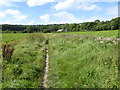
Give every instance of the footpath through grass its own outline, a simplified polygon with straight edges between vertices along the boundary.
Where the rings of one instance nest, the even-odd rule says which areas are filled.
[[[42,87],[43,74],[45,62],[45,43],[46,39],[44,35],[42,34],[32,34],[26,38],[16,43],[8,43],[11,44],[14,48],[15,50],[13,54],[11,59],[3,59],[3,63],[2,82],[2,87],[5,88],[38,88]]]
[[[47,86],[53,88],[113,88],[118,87],[118,65],[117,67],[118,61],[118,42],[116,38],[116,37],[120,37],[118,35],[118,31],[116,30],[111,30],[113,31],[109,31],[87,32],[74,32],[47,34],[49,38],[49,48],[48,54],[49,52],[49,64]],[[42,87],[43,74],[45,62],[45,46],[46,38],[44,34],[22,34],[24,33],[16,34],[12,34],[8,33],[10,34],[5,34],[1,35],[3,36],[2,42],[4,43],[11,44],[14,49],[15,49],[11,59],[3,59],[2,84],[3,88],[38,88]],[[115,37],[113,38],[108,38],[110,37]]]
[[[118,83],[117,85],[118,79],[118,65],[117,67],[118,59],[118,54],[117,41],[115,40],[98,40],[91,36],[85,36],[69,34],[65,35],[66,34],[52,34],[50,35],[49,36],[49,66],[48,83],[48,87],[51,88],[113,88],[118,87]]]

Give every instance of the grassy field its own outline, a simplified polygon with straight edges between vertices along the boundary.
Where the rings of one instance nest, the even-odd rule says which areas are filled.
[[[86,32],[78,32],[56,33],[52,33],[46,34],[49,39],[49,43],[48,47],[49,51],[49,65],[48,76],[48,80],[47,84],[48,88],[114,88],[118,87],[118,39],[118,30],[112,30],[110,31]],[[45,47],[46,39],[45,34],[12,34],[8,33],[10,34],[3,34],[2,37],[2,41],[5,45],[5,43],[12,45],[10,46],[15,49],[13,54],[11,58],[9,59],[3,59],[3,70],[2,74],[3,76],[2,83],[2,87],[5,88],[38,88],[42,87],[42,83],[43,77],[44,71],[43,73],[45,62]]]
[[[14,55],[13,53],[12,58],[3,59],[3,63],[2,82],[2,87],[5,88],[38,88],[42,87],[43,74],[45,62],[45,45],[46,39],[44,35],[42,34],[35,34],[31,35],[26,38],[22,39],[18,42],[13,43],[7,43],[13,45],[10,47],[14,47]]]
[[[118,73],[118,69],[117,65],[118,61],[117,54],[118,56],[117,44],[115,44],[113,40],[107,41],[104,40],[104,43],[100,43],[101,41],[94,38],[95,37],[90,36],[70,35],[62,35],[57,34],[59,35],[51,35],[49,41],[49,63],[50,63],[49,73],[48,78],[49,76],[48,83],[48,87],[55,88],[111,88],[118,87],[117,82]]]
[[[60,33],[57,34],[77,34],[83,35],[87,36],[85,35],[89,36],[93,36],[106,37],[120,37],[118,34],[118,31],[120,30],[112,30],[108,31],[90,31],[86,32],[88,31],[84,32],[74,32]]]
[[[2,67],[3,65],[3,67],[8,65],[9,64],[5,64],[4,62],[5,61],[1,59],[3,59],[2,56],[2,44],[7,43],[9,43],[13,45],[18,43],[20,40],[21,39],[22,41],[25,37],[29,36],[29,34],[19,33],[16,34],[12,33],[7,33],[5,34],[0,34],[0,48],[1,46],[0,51],[0,67]],[[4,75],[2,75],[4,72],[2,74],[2,70],[0,70],[0,76],[1,76],[0,79],[1,81],[1,77]],[[2,83],[0,83],[0,87],[3,87],[1,86],[2,84]],[[10,72],[11,71],[7,71],[6,73]],[[21,51],[21,49],[18,49],[17,47],[17,49]],[[13,65],[10,63],[9,65]],[[10,67],[5,67],[8,68]],[[19,57],[18,55],[17,57]],[[5,69],[4,67],[3,69]],[[9,68],[8,70],[10,70]],[[8,81],[9,82],[9,78]],[[11,67],[12,67],[13,66],[11,66]],[[9,76],[9,75],[8,74],[8,76]],[[12,81],[11,80],[11,82],[12,82]],[[10,83],[8,83],[8,84],[9,84]],[[4,85],[5,84],[3,84],[3,85]]]
[[[53,33],[56,34],[75,34],[83,35],[87,36],[85,35],[90,36],[97,36],[101,37],[99,36],[104,37],[119,37],[118,32],[118,30],[111,30],[109,31],[95,31],[89,32],[91,31],[87,32],[72,32],[62,33],[64,32],[60,33]],[[2,42],[5,43],[18,40],[26,37],[30,35],[29,33],[7,33],[0,35],[1,37],[2,35]]]
[[[18,40],[26,37],[30,34],[26,33],[28,34],[24,33],[16,33],[18,34],[14,33],[5,33],[7,34],[2,34],[2,42],[5,43]]]

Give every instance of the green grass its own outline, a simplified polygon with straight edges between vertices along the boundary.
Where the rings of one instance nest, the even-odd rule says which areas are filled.
[[[111,43],[110,41],[106,41],[106,42],[101,44],[99,43],[100,41],[94,39],[93,37],[89,36],[73,35],[69,34],[65,35],[61,34],[53,34],[55,35],[50,35],[49,44],[49,66],[48,83],[48,87],[55,88],[111,88],[118,87],[117,82],[118,70],[117,63],[117,45],[114,45],[111,40]]]
[[[43,73],[45,62],[45,43],[46,39],[44,35],[42,34],[33,34],[22,40],[16,43],[15,44],[14,46],[15,50],[13,55],[11,59],[9,60],[7,60],[3,59],[3,70],[2,74],[3,76],[3,80],[2,87],[5,88],[38,88],[42,87]]]
[[[93,36],[97,36],[101,37],[99,36],[104,37],[120,37],[118,35],[118,31],[120,30],[111,30],[107,31],[90,31],[86,32],[88,31],[84,32],[74,32],[60,33],[57,34],[77,34],[84,35]]]
[[[26,37],[30,34],[28,33],[5,33],[7,34],[2,34],[2,42],[5,43],[9,42],[14,41],[25,38]]]
[[[118,42],[114,38],[110,40],[97,40],[97,37],[119,37],[118,34],[118,30],[112,30],[110,31],[86,32],[74,32],[60,33],[56,33],[46,34],[49,38],[49,62],[48,83],[48,87],[55,88],[113,88],[118,87],[118,83],[117,85],[118,79],[118,65],[117,67],[118,59],[118,48],[117,44],[114,44]],[[43,73],[45,62],[45,45],[46,39],[44,34],[28,34],[20,33],[12,34],[8,33],[10,34],[2,34],[2,42],[4,43],[8,43],[13,45],[15,49],[14,53],[9,61],[3,60],[2,65],[3,63],[3,73],[2,71],[3,78],[3,82],[2,84],[3,88],[38,88],[42,87]]]

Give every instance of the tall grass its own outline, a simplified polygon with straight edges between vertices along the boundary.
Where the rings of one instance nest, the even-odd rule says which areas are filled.
[[[4,59],[3,62],[3,70],[2,75],[3,73],[2,83],[2,87],[5,88],[38,88],[42,87],[43,72],[45,61],[45,43],[46,39],[43,34],[33,34],[28,37],[29,38],[24,39],[19,42],[14,46],[15,50],[11,58],[10,62],[9,62]]]
[[[49,58],[48,87],[51,88],[114,88],[118,87],[118,55],[118,43],[116,37],[119,37],[117,31],[112,30],[114,31],[110,31],[88,32],[79,32],[52,34],[46,34],[49,38]],[[2,72],[2,87],[5,88],[41,88],[42,86],[43,74],[44,69],[46,52],[45,51],[46,38],[44,34],[34,33],[36,34],[3,34],[3,37],[2,42],[6,44],[14,46],[14,51],[12,55],[10,56],[9,61],[4,58],[3,57],[3,62],[0,61],[3,65]],[[110,37],[115,37],[113,38],[108,38]],[[2,49],[0,53],[2,54]]]
[[[117,45],[113,43],[110,44],[110,41],[106,41],[106,43],[101,43],[93,37],[91,36],[84,36],[76,35],[54,34],[55,35],[50,35],[49,48],[49,68],[48,83],[48,87],[55,88],[114,88],[118,87],[118,83],[117,85],[118,79],[118,67],[117,65],[118,61],[118,56]]]

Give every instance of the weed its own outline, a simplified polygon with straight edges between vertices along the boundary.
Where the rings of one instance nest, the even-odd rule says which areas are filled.
[[[7,60],[11,59],[11,55],[12,56],[15,49],[13,48],[14,47],[9,44],[4,44],[2,47],[2,54],[3,58]]]

